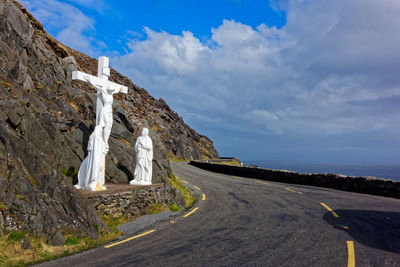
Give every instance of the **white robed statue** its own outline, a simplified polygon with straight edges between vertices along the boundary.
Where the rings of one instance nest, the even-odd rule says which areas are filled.
[[[78,189],[81,189],[94,191],[98,191],[105,190],[105,157],[107,153],[107,147],[104,141],[103,133],[104,123],[102,119],[100,124],[96,126],[94,132],[90,135],[87,149],[88,151],[88,155],[83,161],[79,169],[78,176],[78,183],[74,186]]]
[[[131,181],[130,184],[135,185],[152,185],[152,170],[153,148],[151,139],[148,135],[149,131],[147,128],[143,128],[141,136],[137,140],[135,145],[136,159],[136,166],[134,174],[134,180]]]

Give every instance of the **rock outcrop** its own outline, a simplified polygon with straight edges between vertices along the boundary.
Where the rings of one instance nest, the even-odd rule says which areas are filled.
[[[94,128],[96,95],[94,89],[83,83],[71,80],[71,71],[78,70],[97,75],[97,60],[63,45],[47,34],[43,27],[24,7],[14,0],[0,0],[0,233],[5,233],[19,229],[32,234],[45,236],[51,242],[60,239],[60,233],[74,232],[96,238],[98,226],[104,226],[97,216],[95,210],[81,194],[72,186],[81,162],[87,153],[86,149],[88,138]],[[112,69],[111,80],[128,86],[129,93],[125,95],[119,94],[115,96],[113,129],[109,140],[110,151],[106,159],[106,181],[117,183],[126,183],[133,178],[135,163],[134,144],[142,127],[149,127],[155,151],[153,163],[153,183],[166,183],[165,178],[170,175],[169,159],[174,158],[196,159],[205,158],[217,158],[218,154],[210,140],[206,137],[198,134],[186,124],[162,99],[156,100],[143,89],[135,85],[126,77]]]

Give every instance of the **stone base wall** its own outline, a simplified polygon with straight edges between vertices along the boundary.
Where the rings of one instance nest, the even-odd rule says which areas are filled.
[[[333,174],[318,174],[300,173],[288,171],[248,167],[231,166],[201,161],[189,161],[191,165],[207,170],[224,174],[238,176],[285,183],[307,185],[330,188],[347,191],[377,195],[398,198],[400,198],[400,182],[372,177],[356,177]]]
[[[148,213],[151,208],[155,205],[162,204],[168,205],[173,203],[177,203],[176,198],[176,190],[163,184],[156,184],[150,186],[132,187],[129,191],[125,190],[121,192],[114,192],[118,190],[109,190],[112,192],[102,191],[86,195],[86,197],[90,203],[95,207],[98,212],[105,215],[111,215],[114,219],[125,215],[129,218],[133,218]]]

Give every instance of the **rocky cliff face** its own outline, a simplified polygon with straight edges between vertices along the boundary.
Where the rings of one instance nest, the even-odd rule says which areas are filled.
[[[72,177],[76,174],[85,155],[88,138],[94,128],[95,116],[95,90],[84,83],[71,80],[71,71],[78,70],[97,75],[97,61],[79,52],[66,47],[47,34],[40,23],[15,0],[0,0],[0,233],[5,233],[19,229],[38,235],[42,234],[51,240],[52,236],[59,236],[61,232],[76,232],[87,236],[96,237],[97,233],[96,227],[102,224],[95,211],[72,185]],[[156,100],[145,91],[117,72],[112,69],[111,80],[128,86],[128,95],[119,94],[114,97],[114,119],[112,132],[109,141],[110,150],[106,160],[106,180],[117,183],[125,183],[132,179],[135,165],[134,143],[142,128],[148,126],[155,150],[153,165],[153,182],[165,182],[164,178],[170,174],[169,158],[197,159],[219,157],[209,138],[198,134],[186,124],[162,99]]]

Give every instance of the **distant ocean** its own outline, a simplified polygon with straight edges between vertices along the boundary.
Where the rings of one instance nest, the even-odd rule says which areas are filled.
[[[333,164],[311,163],[288,162],[278,161],[246,160],[242,162],[248,166],[254,164],[262,168],[281,170],[287,170],[296,172],[313,173],[323,173],[340,174],[350,176],[370,176],[389,179],[400,181],[400,165],[373,165],[351,164]]]

